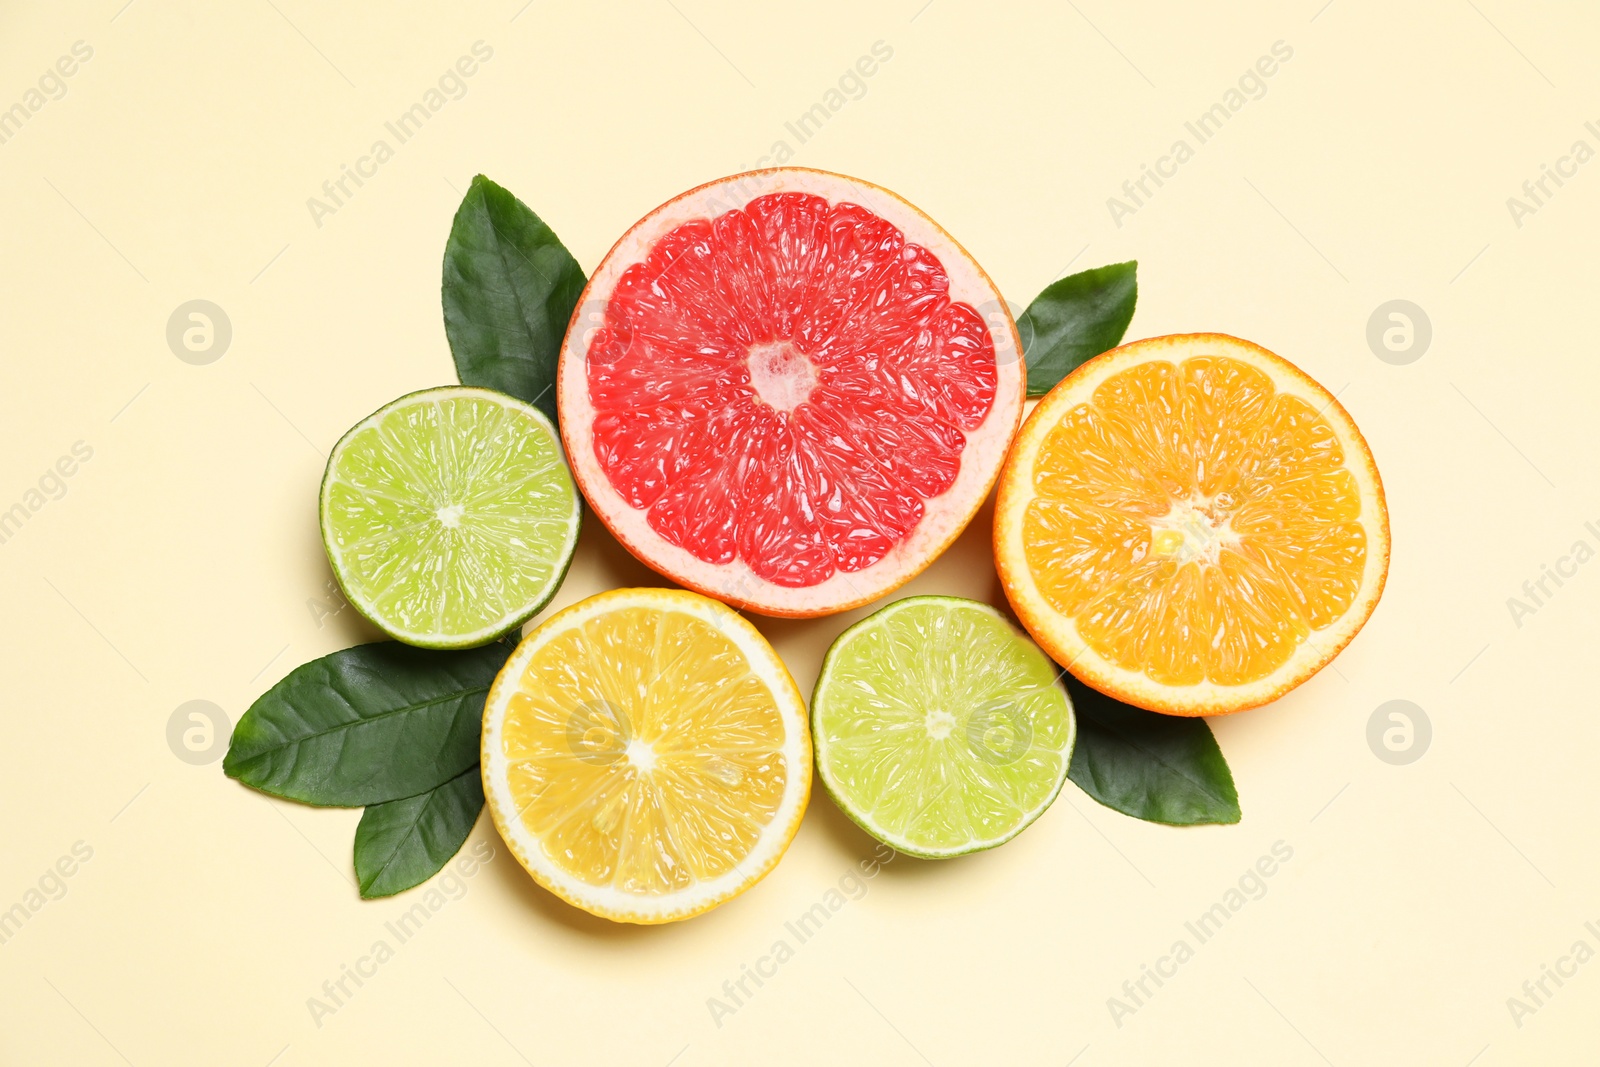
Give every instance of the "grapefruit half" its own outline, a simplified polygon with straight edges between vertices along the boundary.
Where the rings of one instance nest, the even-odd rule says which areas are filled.
[[[651,212],[617,242],[592,276],[563,342],[557,384],[561,432],[576,480],[600,521],[645,564],[684,586],[765,615],[807,617],[847,610],[877,599],[915,576],[962,531],[987,496],[1020,421],[1026,376],[1014,323],[993,283],[965,250],[931,219],[897,195],[865,182],[822,171],[784,167],[736,175],[688,191]]]

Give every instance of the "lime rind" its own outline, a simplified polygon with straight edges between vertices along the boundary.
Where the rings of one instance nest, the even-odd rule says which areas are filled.
[[[921,596],[901,599],[845,630],[827,652],[812,698],[812,724],[819,779],[841,809],[868,833],[901,852],[926,858],[946,858],[992,848],[1016,836],[1048,808],[1065,783],[1075,737],[1075,719],[1059,668],[1030,640],[989,605],[953,597]]]
[[[402,642],[429,648],[461,648],[484,644],[513,630],[542,609],[557,592],[573,558],[581,526],[581,504],[554,426],[541,411],[512,397],[477,387],[449,386],[407,394],[374,412],[346,433],[331,452],[320,492],[319,511],[323,541],[333,572],[348,600],[381,630]]]

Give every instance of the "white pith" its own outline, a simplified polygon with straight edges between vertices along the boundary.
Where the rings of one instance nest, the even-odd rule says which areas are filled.
[[[816,388],[818,381],[815,370],[809,359],[790,342],[781,341],[776,343],[751,346],[747,361],[753,389],[758,399],[778,411],[789,412],[804,402]]]
[[[503,666],[485,701],[481,761],[486,799],[497,828],[525,869],[541,884],[574,905],[613,920],[640,923],[657,923],[687,917],[731,898],[761,878],[775,866],[794,835],[809,797],[812,763],[809,725],[802,697],[782,662],[757,630],[735,612],[714,600],[684,591],[660,589],[620,589],[594,596],[559,612],[528,635]],[[689,614],[715,627],[742,651],[754,674],[765,684],[778,707],[785,731],[781,749],[787,772],[782,800],[746,858],[725,874],[670,894],[638,894],[584,882],[556,864],[516,811],[509,785],[509,761],[503,751],[503,722],[506,709],[531,658],[550,640],[600,615],[633,606]],[[627,749],[628,760],[644,771],[655,761],[636,740]]]
[[[1227,518],[1218,518],[1215,512],[1228,510],[1220,499],[1229,496],[1222,492],[1216,500],[1197,495],[1186,501],[1175,502],[1167,515],[1152,523],[1152,553],[1169,556],[1179,563],[1193,561],[1216,564],[1223,546],[1239,543],[1238,534],[1232,530]]]
[[[910,579],[962,531],[989,493],[1021,416],[1026,373],[1015,328],[1003,298],[968,253],[926,215],[892,192],[839,175],[795,167],[735,175],[696,189],[657,209],[625,234],[593,274],[564,340],[558,374],[558,402],[563,436],[574,475],[591,507],[624,545],[654,570],[734,605],[773,615],[814,615],[840,611],[874,600]],[[808,193],[865,207],[899,228],[909,242],[920,244],[938,257],[949,278],[949,300],[971,304],[985,319],[993,342],[998,373],[993,407],[979,427],[967,433],[955,482],[942,495],[924,500],[923,520],[879,562],[854,574],[838,571],[817,585],[794,588],[768,583],[738,558],[725,565],[709,564],[657,534],[649,525],[646,511],[633,508],[612,486],[591,448],[595,412],[588,396],[586,350],[622,271],[645,257],[658,239],[683,223],[741,208],[759,196],[787,191]]]
[[[1139,706],[1179,715],[1210,715],[1242,710],[1272,700],[1310,677],[1336,655],[1364,624],[1382,591],[1389,558],[1389,537],[1381,481],[1365,443],[1350,416],[1330,393],[1291,363],[1251,343],[1219,334],[1165,336],[1131,343],[1092,359],[1070,375],[1037,405],[1018,435],[997,497],[995,539],[997,568],[1020,620],[1052,657],[1089,685]],[[1080,637],[1075,620],[1060,614],[1039,592],[1023,551],[1024,516],[1035,496],[1034,464],[1040,445],[1067,412],[1091,399],[1096,388],[1109,377],[1142,363],[1163,359],[1175,363],[1206,354],[1240,359],[1269,376],[1278,392],[1300,398],[1318,411],[1338,435],[1347,468],[1357,484],[1367,547],[1360,591],[1347,610],[1331,625],[1311,632],[1284,664],[1266,676],[1244,685],[1222,685],[1208,680],[1188,686],[1169,686],[1109,661]],[[1194,503],[1177,509],[1156,527],[1180,536],[1172,551],[1211,559],[1232,534],[1225,524],[1193,523]]]

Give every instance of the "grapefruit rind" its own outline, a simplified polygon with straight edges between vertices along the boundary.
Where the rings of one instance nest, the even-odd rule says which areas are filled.
[[[1385,586],[1390,552],[1389,525],[1383,487],[1372,453],[1352,418],[1331,393],[1289,361],[1256,344],[1226,334],[1200,333],[1164,336],[1132,342],[1093,358],[1058,383],[1034,408],[1019,433],[999,479],[995,512],[994,549],[997,572],[1018,618],[1043,649],[1084,683],[1123,702],[1153,711],[1180,716],[1210,716],[1234,713],[1276,700],[1325,667],[1349,643],[1371,615]],[[1345,455],[1345,466],[1357,483],[1367,547],[1360,591],[1347,610],[1332,624],[1309,635],[1286,663],[1260,679],[1242,685],[1221,685],[1208,680],[1185,686],[1166,686],[1106,659],[1079,636],[1075,621],[1057,611],[1039,591],[1023,549],[1024,516],[1034,496],[1034,459],[1045,439],[1068,411],[1092,398],[1096,388],[1109,377],[1139,364],[1162,359],[1174,362],[1201,355],[1220,355],[1240,360],[1267,374],[1278,392],[1301,399],[1319,411],[1336,432]]]
[[[559,611],[526,636],[502,667],[485,700],[481,752],[485,800],[501,838],[534,880],[567,903],[607,920],[644,925],[667,923],[697,916],[743,893],[769,873],[781,859],[797,831],[809,801],[814,763],[805,701],[783,662],[756,628],[724,604],[694,593],[662,588],[619,588],[594,596]],[[652,895],[630,894],[609,886],[596,886],[578,879],[552,862],[540,841],[516,815],[508,778],[509,761],[503,750],[503,719],[511,696],[519,689],[519,680],[535,653],[552,639],[606,613],[633,606],[689,614],[717,628],[740,648],[756,676],[766,685],[781,712],[785,729],[782,751],[788,772],[782,801],[748,855],[729,872],[676,893]]]
[[[959,536],[988,497],[1022,416],[1027,381],[1021,342],[1005,300],[974,258],[933,220],[897,194],[858,179],[807,168],[776,168],[730,176],[692,189],[657,208],[621,237],[589,279],[562,345],[557,377],[561,432],[574,477],[595,514],[619,542],[646,565],[674,582],[742,609],[776,617],[812,617],[846,611],[876,600],[915,577]],[[955,482],[942,494],[925,500],[923,520],[880,561],[858,572],[838,571],[822,582],[797,589],[763,580],[738,557],[728,564],[709,564],[660,536],[649,526],[645,512],[631,506],[611,484],[591,446],[595,411],[589,398],[586,365],[588,343],[607,300],[626,268],[644,259],[658,240],[684,223],[742,208],[758,197],[780,192],[800,192],[861,205],[896,226],[906,237],[936,255],[949,278],[949,299],[975,307],[988,324],[998,370],[994,403],[985,420],[967,436]]]

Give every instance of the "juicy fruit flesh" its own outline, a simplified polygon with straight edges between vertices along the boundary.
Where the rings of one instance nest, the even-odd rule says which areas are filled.
[[[817,747],[834,793],[896,842],[923,852],[945,852],[1006,837],[1051,799],[1065,773],[1073,732],[1071,709],[1057,679],[1059,671],[1044,654],[989,610],[939,601],[887,608],[883,621],[856,629],[830,657],[826,680],[817,697]]]
[[[1040,594],[1060,613],[1075,619],[1080,637],[1107,661],[1166,685],[1242,685],[1265,677],[1288,661],[1302,643],[1343,616],[1360,592],[1367,552],[1359,489],[1334,428],[1300,397],[1279,393],[1265,373],[1238,359],[1205,355],[1173,363],[1153,360],[1111,375],[1095,389],[1091,400],[1068,411],[1040,445],[1032,472],[1036,497],[1027,505],[1022,536],[1026,559]]]
[[[341,443],[325,502],[325,526],[340,557],[340,576],[348,592],[388,628],[409,634],[472,634],[519,614],[543,596],[562,565],[576,510],[576,490],[548,426],[491,398],[457,394],[398,406]]]
[[[638,607],[601,614],[553,638],[533,655],[507,705],[501,738],[514,814],[539,840],[551,861],[579,881],[635,894],[665,894],[726,874],[747,857],[781,805],[790,769],[782,752],[786,732],[776,700],[737,645],[706,620],[678,611]]]
[[[743,208],[683,223],[657,241],[645,259],[622,272],[587,352],[587,383],[594,416],[592,446],[609,483],[631,507],[645,511],[652,531],[704,562],[721,566],[741,559],[759,578],[781,586],[803,588],[875,565],[911,534],[923,517],[925,500],[943,494],[955,480],[968,433],[982,424],[993,404],[997,385],[994,345],[987,326],[972,307],[948,298],[949,279],[937,257],[867,208],[801,193],[778,193],[756,198]]]

